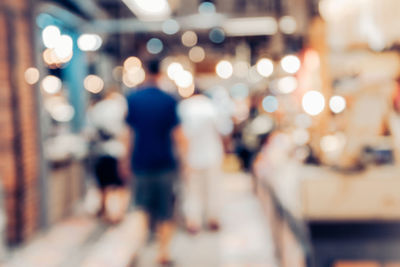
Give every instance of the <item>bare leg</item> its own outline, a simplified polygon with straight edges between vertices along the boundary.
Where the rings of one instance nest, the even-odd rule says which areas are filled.
[[[106,211],[106,190],[107,189],[103,188],[101,189],[100,190],[100,208],[98,212],[97,211],[97,216],[100,217],[104,215]]]
[[[183,210],[184,209],[187,230],[193,234],[197,233],[200,229],[202,221],[204,196],[204,180],[202,176],[202,172],[198,170],[192,170],[188,180],[187,179],[185,186]]]
[[[164,221],[166,222],[161,222],[158,226],[157,230],[158,234],[159,246],[159,254],[158,259],[159,263],[165,264],[169,262],[170,261],[169,248],[170,243],[174,232],[175,227],[173,222],[171,221]]]
[[[147,237],[149,233],[149,217],[147,213],[143,211],[138,211],[137,210],[136,215],[138,218],[140,231],[138,232],[143,233],[143,239],[144,241]]]

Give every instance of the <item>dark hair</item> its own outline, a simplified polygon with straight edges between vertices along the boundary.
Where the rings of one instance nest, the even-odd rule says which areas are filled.
[[[152,59],[147,62],[147,67],[149,74],[156,75],[160,73],[160,61],[157,59]]]

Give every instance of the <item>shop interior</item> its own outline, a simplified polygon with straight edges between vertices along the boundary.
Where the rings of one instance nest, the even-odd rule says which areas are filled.
[[[223,134],[225,156],[222,166],[228,195],[220,234],[202,233],[193,239],[182,233],[176,246],[177,266],[348,267],[400,267],[400,31],[400,0],[61,0],[7,0],[0,4],[0,68],[5,70],[0,78],[0,124],[4,130],[0,135],[1,227],[0,266],[153,266],[142,258],[151,257],[154,248],[140,249],[141,232],[133,232],[136,222],[128,207],[120,208],[125,196],[117,196],[109,201],[117,217],[123,212],[125,217],[117,226],[100,223],[93,217],[98,207],[98,196],[90,167],[92,150],[88,120],[89,109],[107,91],[122,97],[146,84],[146,62],[154,57],[160,60],[162,77],[160,87],[181,102],[199,91],[210,98],[223,118],[219,124]],[[254,225],[241,217],[254,218]]]

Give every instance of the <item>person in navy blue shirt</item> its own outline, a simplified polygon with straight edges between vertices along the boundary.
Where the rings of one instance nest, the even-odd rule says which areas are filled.
[[[126,118],[127,123],[133,131],[133,149],[131,159],[131,167],[134,175],[133,188],[135,204],[140,211],[147,225],[151,222],[155,223],[160,245],[158,260],[160,264],[166,264],[171,260],[169,254],[169,244],[172,237],[174,226],[173,222],[174,204],[174,185],[178,179],[178,162],[173,149],[178,146],[178,151],[183,151],[179,145],[184,143],[184,139],[177,113],[177,101],[174,97],[163,91],[157,85],[157,81],[160,75],[159,61],[153,60],[148,63],[146,85],[127,95],[128,110]]]

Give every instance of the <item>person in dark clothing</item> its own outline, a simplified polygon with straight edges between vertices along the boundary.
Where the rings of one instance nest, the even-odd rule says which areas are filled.
[[[135,204],[142,213],[148,226],[150,221],[156,222],[160,248],[158,259],[159,263],[164,264],[170,262],[169,249],[169,244],[172,237],[174,226],[173,222],[174,204],[174,185],[178,179],[177,169],[178,165],[178,161],[174,155],[174,146],[181,144],[183,139],[183,135],[177,113],[177,101],[170,95],[162,91],[157,85],[157,81],[159,77],[159,62],[155,60],[149,62],[147,76],[147,84],[138,90],[127,95],[128,110],[126,120],[134,135],[133,149],[131,159],[131,167],[135,178],[133,182],[134,188],[134,196]]]

